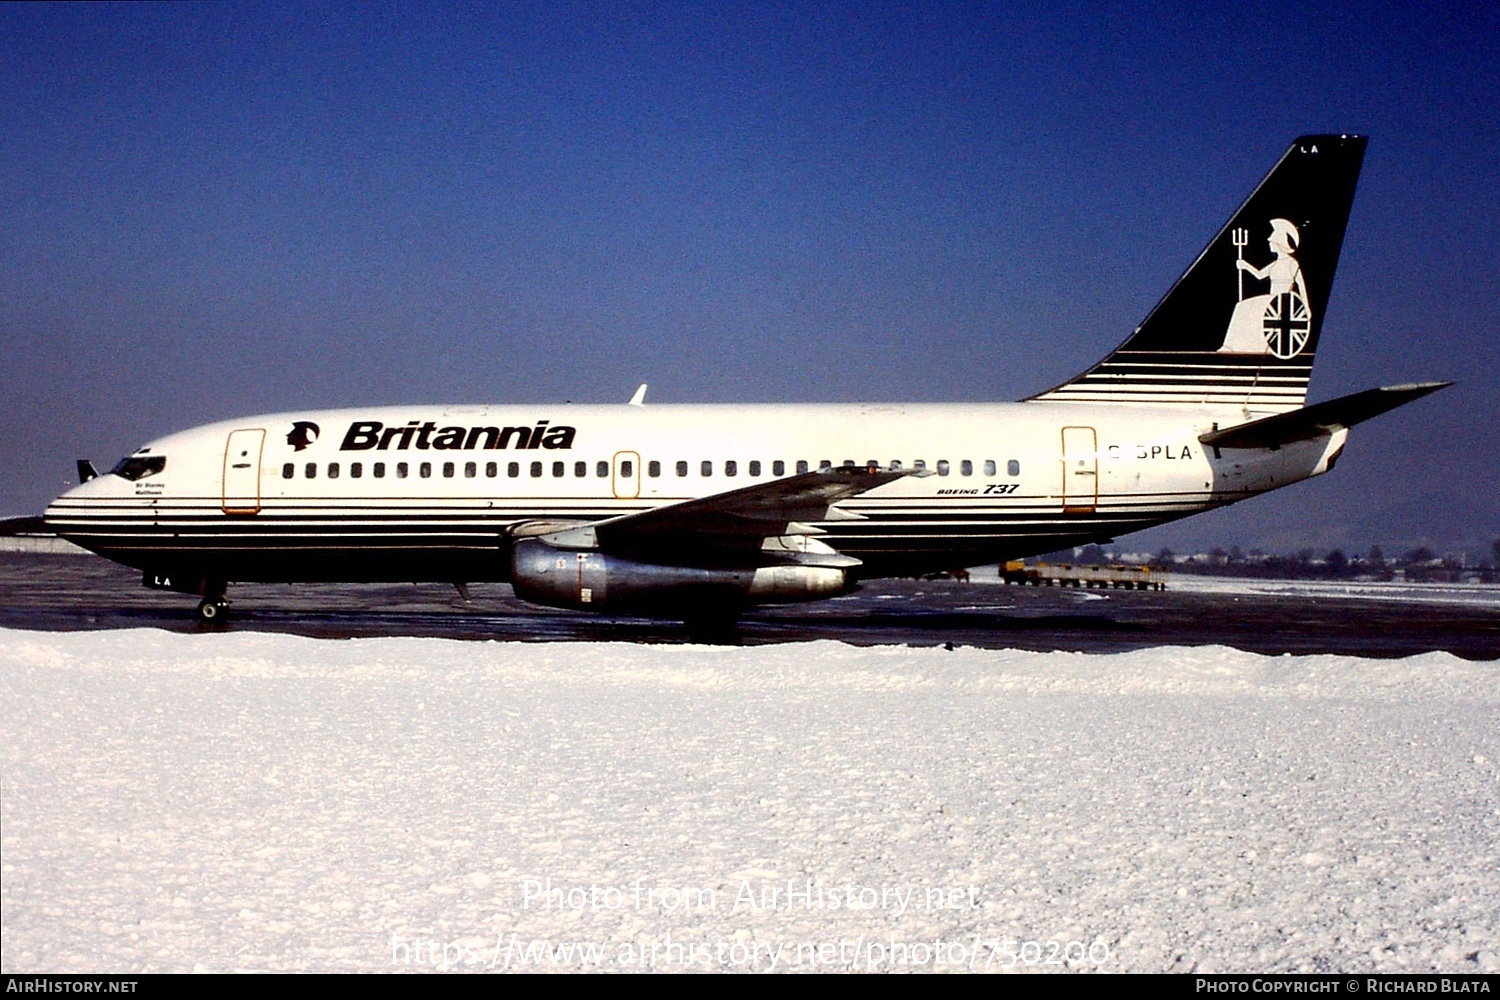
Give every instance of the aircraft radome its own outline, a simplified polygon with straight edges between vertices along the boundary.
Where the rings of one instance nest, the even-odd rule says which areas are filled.
[[[44,520],[60,536],[142,572],[145,585],[198,595],[203,620],[221,617],[231,581],[506,581],[525,601],[568,608],[695,619],[731,618],[751,604],[815,600],[848,592],[862,579],[960,568],[1097,542],[1242,500],[1332,470],[1352,425],[1447,385],[1433,382],[1373,389],[1308,407],[1305,396],[1367,139],[1347,134],[1300,137],[1154,309],[1117,350],[1077,377],[1023,401],[984,404],[724,405],[621,406],[404,406],[271,414],[201,426],[152,441],[102,475],[80,460],[80,484],[49,505]]]

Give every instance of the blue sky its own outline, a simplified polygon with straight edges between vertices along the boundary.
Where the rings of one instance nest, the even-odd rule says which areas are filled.
[[[622,401],[644,380],[654,401],[1014,400],[1076,373],[1123,339],[1298,133],[1359,131],[1372,137],[1314,372],[1314,400],[1389,382],[1452,377],[1459,386],[1357,430],[1334,475],[1121,544],[1479,548],[1500,533],[1500,378],[1500,14],[1483,5],[999,5],[994,4],[509,4],[0,6],[0,394],[12,421],[0,444],[0,513],[36,513],[65,483],[79,454],[102,464],[169,430],[260,411],[403,402]]]

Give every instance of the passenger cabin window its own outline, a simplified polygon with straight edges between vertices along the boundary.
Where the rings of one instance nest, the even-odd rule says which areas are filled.
[[[529,470],[531,478],[540,478],[543,474],[543,463],[539,461],[531,461]]]
[[[973,476],[973,464],[971,460],[962,460],[960,464],[960,474],[964,476]]]
[[[937,473],[940,476],[948,476],[950,472],[950,466],[948,460],[938,460],[936,467]]]
[[[282,477],[285,479],[292,479],[295,474],[295,467],[294,463],[284,463],[282,471]]]
[[[738,466],[736,460],[726,460],[724,464],[724,474],[729,477],[737,476]]]
[[[472,461],[465,463],[464,470],[464,474],[465,478],[475,478],[477,475],[477,463]]]
[[[399,479],[404,479],[409,477],[409,464],[406,462],[398,462],[396,465],[396,477]]]
[[[317,475],[317,467],[316,463],[308,462],[305,467],[305,477],[309,479],[314,479]]]
[[[890,469],[898,471],[902,469],[902,463],[900,459],[896,459],[891,461],[890,465]]]
[[[336,462],[329,464],[328,471],[328,478],[335,479],[339,477],[340,473],[340,464]]]
[[[351,478],[362,478],[363,472],[363,465],[359,462],[355,462],[350,465],[349,471]]]
[[[485,468],[485,474],[487,478],[497,478],[498,474],[498,463],[494,462],[487,462]]]
[[[779,477],[785,475],[785,462],[782,460],[775,460],[772,464],[772,474]]]
[[[686,477],[688,474],[688,461],[677,461],[675,464],[675,472],[678,477]]]
[[[927,467],[925,460],[920,459],[913,461],[913,469],[917,471],[925,471]]]
[[[520,473],[520,464],[517,462],[509,462],[507,465],[507,476],[510,478],[517,478]]]
[[[796,472],[799,474],[806,474],[809,470],[809,464],[807,460],[798,460],[796,464]]]
[[[129,481],[135,481],[159,474],[163,471],[166,463],[166,456],[129,456],[123,459],[111,470],[111,474],[117,475]]]
[[[386,466],[384,462],[376,462],[373,466],[373,474],[375,478],[384,478],[386,473]]]
[[[759,477],[762,473],[762,469],[761,462],[757,460],[753,460],[749,463],[748,470],[749,475],[753,477]]]
[[[609,462],[601,460],[596,463],[596,471],[595,473],[597,478],[608,478],[610,469]],[[659,463],[652,463],[657,466],[659,472]]]
[[[620,474],[622,479],[628,480],[634,477],[633,461],[629,460],[623,460],[620,464]]]
[[[824,459],[819,461],[819,469],[822,470],[830,469],[832,467],[832,463],[829,459]]]
[[[424,479],[432,477],[432,462],[422,462],[419,466],[419,476]]]
[[[444,462],[442,473],[444,478],[453,478],[455,474],[455,463],[451,462]]]
[[[648,463],[648,476],[652,478],[658,478],[661,474],[661,463],[657,460],[653,460]]]
[[[712,477],[712,461],[708,460],[701,461],[700,473],[702,477]]]
[[[1020,464],[1018,460],[1013,459],[1007,461],[1007,474],[1012,477],[1020,476]]]
[[[991,478],[997,474],[997,467],[994,459],[984,461],[984,475]]]
[[[561,461],[554,461],[552,464],[552,476],[555,478],[562,478],[565,474],[565,463]]]

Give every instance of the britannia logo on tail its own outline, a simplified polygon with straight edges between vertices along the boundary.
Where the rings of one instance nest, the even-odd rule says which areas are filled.
[[[1281,359],[1289,359],[1299,354],[1307,344],[1312,326],[1312,318],[1305,281],[1296,254],[1300,239],[1298,228],[1285,218],[1269,220],[1270,233],[1266,243],[1274,257],[1264,267],[1257,267],[1244,259],[1244,249],[1249,243],[1249,231],[1242,228],[1232,231],[1232,240],[1238,251],[1236,263],[1238,290],[1238,302],[1232,315],[1219,353],[1271,355]],[[1247,274],[1252,281],[1269,282],[1269,291],[1246,297]]]

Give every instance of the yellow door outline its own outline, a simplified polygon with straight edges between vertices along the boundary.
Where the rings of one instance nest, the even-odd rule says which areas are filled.
[[[632,451],[619,451],[614,454],[611,465],[612,471],[612,491],[616,499],[635,499],[639,497],[641,488],[641,465],[639,453]]]
[[[222,508],[226,514],[256,514],[261,508],[260,482],[261,458],[266,432],[263,428],[233,430],[226,440],[223,467]]]
[[[1095,428],[1083,426],[1062,427],[1063,513],[1094,513],[1098,500],[1098,471],[1097,438]]]

